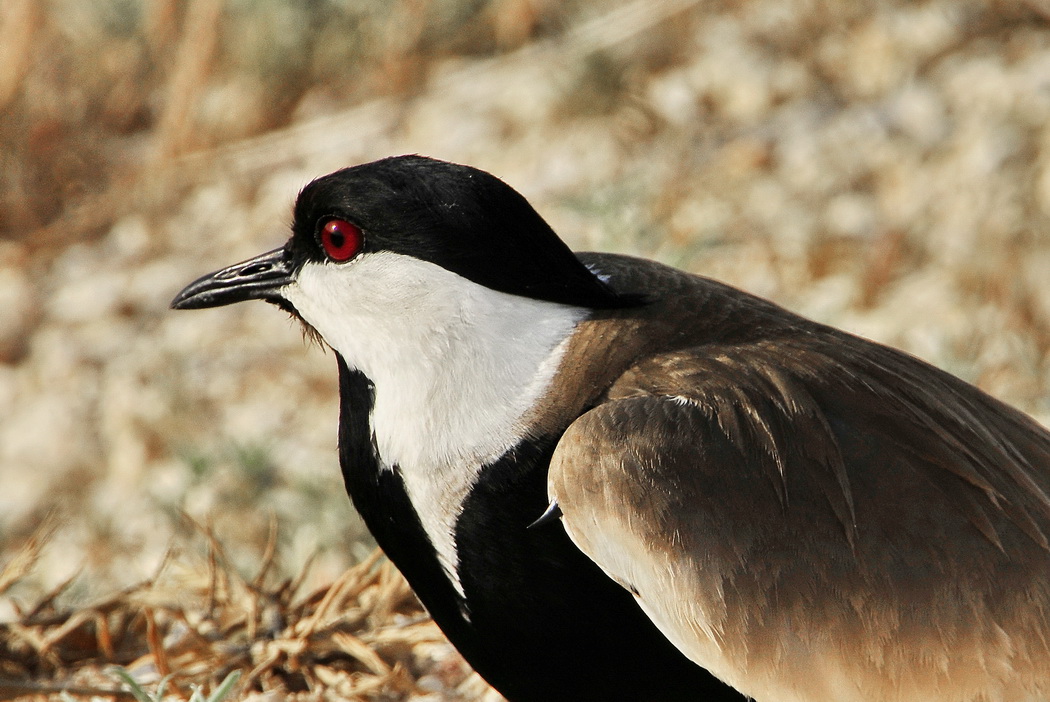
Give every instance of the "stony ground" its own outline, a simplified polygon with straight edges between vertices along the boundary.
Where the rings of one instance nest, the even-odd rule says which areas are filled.
[[[189,279],[283,243],[295,193],[310,179],[345,165],[412,151],[483,167],[520,189],[574,248],[628,252],[660,259],[765,295],[797,311],[913,352],[1050,422],[1050,7],[1042,2],[771,0],[589,2],[405,0],[375,12],[365,3],[318,3],[311,15],[274,0],[256,14],[221,0],[99,4],[12,2],[0,19],[0,459],[0,621],[0,643],[16,663],[0,663],[0,698],[22,690],[15,683],[78,680],[89,689],[117,686],[100,671],[108,660],[132,664],[146,682],[170,669],[184,694],[192,681],[212,685],[234,667],[254,676],[239,694],[358,695],[365,699],[476,698],[483,694],[387,569],[344,572],[373,548],[342,493],[335,458],[336,392],[333,355],[306,342],[284,314],[260,304],[193,313],[167,311],[167,302]],[[298,649],[322,628],[323,650],[341,652],[331,668]],[[229,634],[237,654],[214,654],[217,632]],[[184,645],[187,632],[207,629],[208,647]],[[266,630],[263,600],[282,616]],[[258,641],[290,641],[280,654]]]

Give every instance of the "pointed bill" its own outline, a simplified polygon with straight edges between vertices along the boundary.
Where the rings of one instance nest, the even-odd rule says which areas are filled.
[[[203,276],[187,286],[171,302],[171,309],[198,309],[222,306],[251,299],[260,299],[277,303],[282,301],[281,289],[293,282],[295,277],[291,259],[285,248],[279,248]]]

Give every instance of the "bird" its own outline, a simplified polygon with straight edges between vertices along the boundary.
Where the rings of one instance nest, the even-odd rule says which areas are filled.
[[[1050,698],[1050,433],[1031,417],[912,355],[803,317],[740,289],[653,261],[618,254],[573,252],[517,190],[484,170],[417,155],[403,155],[348,167],[310,182],[295,199],[291,238],[282,247],[201,277],[174,297],[175,309],[209,308],[257,298],[286,310],[335,352],[340,398],[337,448],[347,493],[377,542],[402,573],[434,620],[474,669],[508,700],[670,700],[786,702],[1025,702]]]

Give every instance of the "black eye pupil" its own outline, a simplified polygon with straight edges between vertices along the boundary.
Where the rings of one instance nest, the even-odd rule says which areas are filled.
[[[333,247],[337,249],[341,249],[345,244],[345,238],[343,234],[338,232],[332,232],[330,236],[331,243]]]

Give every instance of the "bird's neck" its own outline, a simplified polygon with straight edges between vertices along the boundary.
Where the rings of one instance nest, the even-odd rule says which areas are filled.
[[[493,461],[513,446],[528,432],[527,415],[539,397],[547,391],[577,322],[584,314],[582,310],[498,294],[502,299],[463,299],[464,310],[444,318],[431,318],[401,331],[401,339],[358,366],[375,383],[376,397],[371,422],[379,452],[386,465],[433,470],[445,465],[484,464]]]
[[[565,343],[588,310],[494,291],[427,261],[389,252],[377,252],[345,265],[305,265],[295,284],[284,291],[289,302],[353,370],[361,371],[376,387],[371,423],[384,463],[404,469],[493,460],[516,443],[525,428],[521,419],[547,388],[556,371]]]
[[[399,471],[409,497],[445,571],[462,594],[457,567],[458,560],[455,528],[465,501],[483,467],[494,462],[528,436],[527,416],[530,409],[550,385],[580,311],[519,299],[506,304],[486,303],[471,311],[470,316],[415,330],[417,344],[407,347],[428,350],[401,358],[396,367],[386,364],[375,369],[376,400],[370,420],[382,465]]]
[[[374,389],[368,424],[380,471],[396,471],[444,570],[459,591],[455,529],[464,502],[482,469],[531,436],[532,411],[538,399],[547,394],[578,323],[588,314],[586,310],[499,293],[465,281],[442,278],[447,294],[420,296],[409,315],[400,312],[408,307],[392,303],[368,321],[320,331],[349,367],[367,377]],[[427,303],[426,309],[418,309],[421,299]]]

